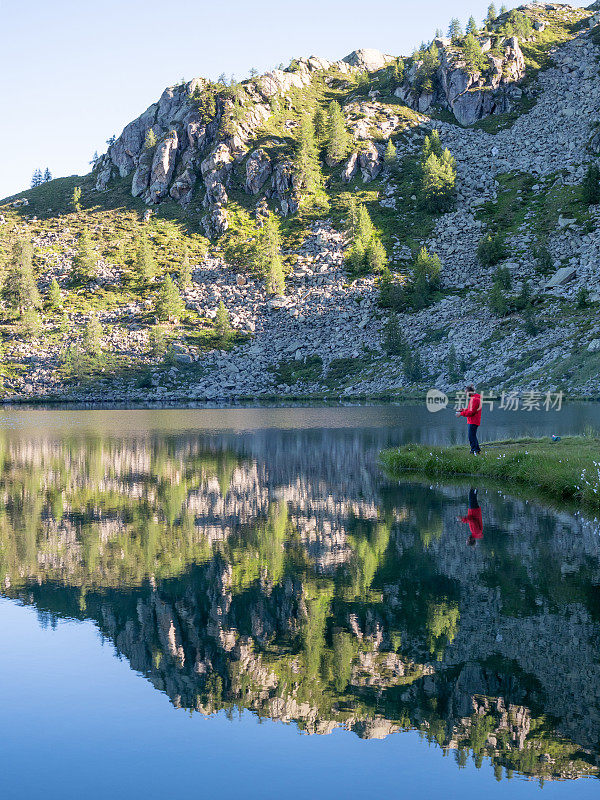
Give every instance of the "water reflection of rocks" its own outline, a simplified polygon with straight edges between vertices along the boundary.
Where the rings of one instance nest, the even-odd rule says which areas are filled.
[[[464,514],[468,489],[386,484],[374,467],[372,455],[380,442],[358,432],[273,432],[248,437],[182,436],[121,439],[22,440],[16,435],[1,440],[0,578],[5,594],[36,605],[44,623],[65,615],[93,619],[122,655],[176,704],[205,713],[246,708],[267,717],[292,722],[309,733],[326,733],[341,725],[363,737],[382,737],[399,730],[416,728],[442,748],[454,750],[458,764],[490,757],[497,777],[516,771],[545,778],[598,774],[600,728],[600,545],[595,527],[584,519],[480,490],[486,537],[470,548],[457,515]]]

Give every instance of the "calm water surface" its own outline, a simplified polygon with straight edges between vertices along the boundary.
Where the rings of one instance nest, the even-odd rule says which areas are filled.
[[[423,407],[351,407],[137,411],[0,410],[0,798],[162,798],[168,796],[329,798],[400,797],[598,797],[600,756],[600,539],[597,521],[491,488],[388,480],[376,467],[380,448],[411,441],[442,443],[464,440],[464,427],[449,410],[431,416]],[[557,412],[495,412],[487,415],[483,439],[534,433],[574,433],[600,427],[600,405],[574,405]]]

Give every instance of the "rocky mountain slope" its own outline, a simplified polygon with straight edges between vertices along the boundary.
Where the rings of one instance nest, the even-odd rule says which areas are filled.
[[[599,11],[537,2],[498,17],[476,36],[476,64],[468,59],[466,40],[436,39],[404,61],[372,50],[358,50],[337,63],[311,56],[230,87],[198,78],[169,89],[111,143],[88,177],[53,181],[0,203],[0,242],[6,254],[19,234],[33,243],[37,284],[43,297],[54,277],[62,293],[59,311],[45,303],[39,323],[25,326],[19,314],[6,308],[2,322],[4,391],[10,397],[161,401],[270,396],[393,395],[433,385],[452,390],[470,379],[486,390],[561,390],[582,395],[598,394],[600,358],[598,206],[582,201],[582,184],[590,164],[598,163],[600,150]],[[352,268],[348,260],[351,244],[347,223],[351,197],[366,206],[387,256],[386,274],[398,285],[410,278],[420,247],[440,256],[440,288],[423,309],[398,309],[397,320],[405,340],[404,353],[390,347],[386,327],[391,312],[380,303],[382,271]],[[331,160],[325,139],[318,139],[322,187],[311,197],[297,159],[303,119],[328,109],[332,101],[340,103],[349,140],[343,158]],[[450,206],[430,211],[421,200],[421,155],[426,138],[435,129],[455,160],[456,185]],[[250,253],[268,216],[280,221],[285,282],[284,294],[272,294]],[[176,276],[186,252],[193,280],[178,282],[186,308],[177,325],[162,326],[163,347],[156,347],[155,299],[167,273]],[[83,285],[73,285],[73,260],[83,228],[89,229],[96,262],[94,279]],[[101,323],[104,361],[74,369],[77,353],[85,351],[84,325],[94,315]],[[149,240],[158,267],[143,287],[132,278],[140,236]],[[488,233],[502,240],[504,252],[493,267],[478,255],[478,244]],[[215,336],[214,321],[221,300],[228,311],[234,336]],[[506,310],[490,307],[501,275]],[[72,210],[71,195],[77,185],[82,189],[81,209]],[[390,140],[396,151],[383,158]]]

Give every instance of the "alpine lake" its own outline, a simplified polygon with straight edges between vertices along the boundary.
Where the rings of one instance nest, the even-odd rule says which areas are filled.
[[[429,413],[424,404],[139,410],[5,409],[0,410],[0,793],[3,800],[196,797],[235,798],[598,798],[600,786],[600,521],[572,507],[559,506],[510,486],[389,478],[377,463],[381,449],[411,442],[466,444],[466,425],[451,412]],[[517,436],[577,433],[600,428],[600,404],[567,404],[560,410],[487,411],[481,441]],[[469,541],[468,511],[476,495],[481,513],[483,537]]]

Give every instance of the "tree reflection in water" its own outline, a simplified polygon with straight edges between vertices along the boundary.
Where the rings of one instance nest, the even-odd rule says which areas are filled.
[[[569,778],[598,773],[600,730],[600,574],[598,537],[592,525],[581,518],[485,490],[485,536],[473,547],[465,547],[463,517],[468,488],[387,483],[366,456],[360,438],[278,432],[262,437],[172,436],[41,438],[29,442],[12,433],[0,438],[0,584],[5,595],[35,605],[44,625],[62,616],[94,620],[104,637],[177,706],[207,714],[246,708],[259,715],[292,722],[308,733],[326,733],[341,725],[363,737],[382,737],[399,730],[416,729],[446,751],[453,751],[459,768],[472,756],[478,766],[489,758],[498,778],[516,771],[542,778]]]

